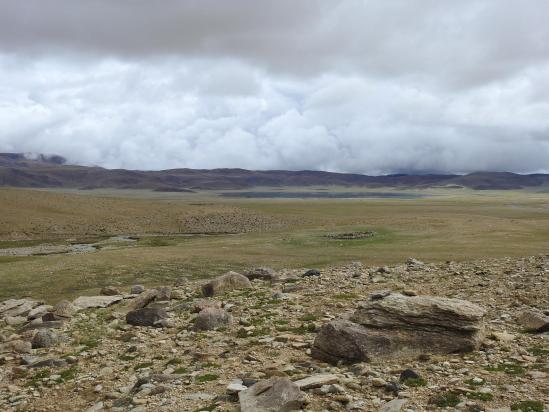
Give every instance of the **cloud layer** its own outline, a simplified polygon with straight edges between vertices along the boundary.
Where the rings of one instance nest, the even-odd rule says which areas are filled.
[[[256,169],[313,169],[377,174],[400,172],[467,172],[477,170],[506,170],[520,172],[549,171],[549,24],[549,6],[544,0],[521,3],[509,0],[441,1],[301,1],[253,2],[238,0],[229,2],[167,0],[160,6],[147,0],[89,1],[49,0],[47,9],[40,0],[6,1],[0,14],[0,151],[58,153],[78,163],[141,169],[238,167]]]

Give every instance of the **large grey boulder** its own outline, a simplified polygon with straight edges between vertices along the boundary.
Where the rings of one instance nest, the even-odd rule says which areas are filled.
[[[160,322],[168,317],[166,311],[160,308],[141,308],[128,312],[126,316],[126,322],[131,325],[138,326],[161,326]]]
[[[252,286],[250,280],[246,277],[238,273],[234,272],[228,272],[226,274],[216,278],[206,284],[202,286],[202,292],[204,296],[209,297],[219,295],[227,292],[233,290],[251,288]]]
[[[274,377],[266,380],[258,382],[246,390],[239,392],[240,412],[284,412],[298,410],[302,408],[304,404],[304,397],[298,386],[287,378],[279,377]]]
[[[339,361],[354,362],[364,361],[374,358],[412,358],[424,353],[444,354],[470,351],[478,349],[484,337],[484,309],[474,304],[463,300],[423,296],[407,296],[395,294],[363,304],[348,320],[335,320],[323,326],[319,332],[312,347],[312,356],[328,362],[335,363]]]
[[[199,313],[196,318],[194,324],[193,329],[196,331],[214,330],[228,325],[232,322],[232,317],[229,313],[222,309],[216,308],[206,308]]]

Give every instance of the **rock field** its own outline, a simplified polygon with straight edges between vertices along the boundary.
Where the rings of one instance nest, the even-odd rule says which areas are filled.
[[[41,302],[26,297],[0,302],[0,411],[237,411],[248,412],[301,410],[310,411],[368,411],[401,412],[450,410],[469,412],[549,411],[549,254],[518,259],[505,258],[468,262],[424,263],[414,259],[393,267],[368,267],[357,261],[342,267],[278,271],[260,267],[242,274],[232,272],[210,281],[189,281],[181,277],[174,285],[147,289],[138,284],[130,288],[104,287],[98,296],[81,296],[73,301]]]

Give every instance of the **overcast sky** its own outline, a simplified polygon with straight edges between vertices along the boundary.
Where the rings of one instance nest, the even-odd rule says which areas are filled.
[[[76,163],[139,169],[242,167],[250,169],[307,169],[380,174],[400,172],[467,172],[479,170],[503,170],[519,172],[549,171],[549,2],[545,0],[317,0],[162,0],[0,0],[0,151],[59,154]]]

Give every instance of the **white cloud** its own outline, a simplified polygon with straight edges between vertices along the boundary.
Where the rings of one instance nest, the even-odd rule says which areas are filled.
[[[459,1],[421,0],[324,2],[319,0],[260,2],[237,0],[227,3],[166,0],[161,7],[146,0],[131,1],[131,15],[128,2],[51,0],[47,9],[37,0],[19,1],[7,0],[0,17],[0,151],[59,153],[74,162],[140,169],[237,167],[259,169],[316,169],[370,173],[410,171],[468,172],[476,170],[549,171],[549,24],[549,6],[542,0],[521,3],[510,0],[469,0]]]

